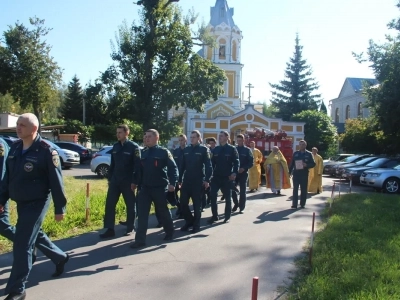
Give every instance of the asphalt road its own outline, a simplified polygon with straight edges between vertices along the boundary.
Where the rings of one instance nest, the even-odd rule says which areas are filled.
[[[283,295],[277,288],[289,281],[290,271],[294,269],[293,262],[295,257],[302,254],[302,249],[310,235],[313,212],[319,213],[324,207],[331,193],[333,183],[332,179],[323,178],[324,192],[318,195],[310,195],[305,209],[290,210],[292,190],[284,190],[279,197],[262,187],[258,193],[249,194],[245,214],[234,214],[230,223],[224,225],[221,221],[212,226],[206,225],[206,220],[212,215],[209,208],[203,214],[201,231],[193,235],[181,232],[177,229],[184,224],[182,220],[175,221],[176,233],[174,241],[166,243],[162,240],[164,235],[163,230],[155,228],[156,222],[154,217],[150,219],[146,249],[132,250],[128,246],[132,241],[132,237],[121,237],[125,229],[119,225],[116,229],[117,237],[106,241],[99,240],[97,231],[55,243],[68,252],[71,258],[62,277],[55,279],[50,278],[55,266],[43,256],[39,257],[33,268],[27,284],[27,299],[55,300],[111,299],[116,300],[122,299],[221,300],[236,300],[250,299],[253,276],[259,276],[259,299],[280,299]],[[9,275],[12,258],[11,254],[0,255],[0,284],[3,289]],[[87,174],[85,168],[77,168],[70,173],[64,174]],[[223,215],[224,203],[219,203],[219,213]],[[341,193],[346,192],[346,187],[342,186]]]

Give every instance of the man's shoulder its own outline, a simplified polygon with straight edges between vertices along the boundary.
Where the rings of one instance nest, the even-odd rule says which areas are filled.
[[[130,146],[135,148],[139,148],[139,146],[136,142],[129,140],[127,140],[127,142]]]

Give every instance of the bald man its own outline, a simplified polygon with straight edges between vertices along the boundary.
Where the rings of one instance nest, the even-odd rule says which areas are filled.
[[[4,212],[7,203],[10,198],[16,202],[18,219],[16,224],[13,248],[13,263],[11,273],[5,291],[8,295],[4,300],[23,300],[26,296],[25,285],[32,267],[32,249],[36,240],[40,240],[45,249],[44,254],[56,264],[56,272],[52,275],[56,277],[63,273],[65,264],[69,259],[68,255],[53,244],[41,228],[47,211],[50,205],[50,190],[53,199],[55,211],[55,221],[63,221],[67,202],[64,191],[60,162],[58,152],[43,141],[38,133],[39,122],[36,116],[28,112],[19,117],[17,123],[17,134],[20,139],[11,146],[5,168],[5,173],[0,190],[0,213]]]

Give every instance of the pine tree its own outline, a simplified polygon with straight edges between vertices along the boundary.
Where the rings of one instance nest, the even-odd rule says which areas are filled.
[[[81,121],[83,117],[83,102],[84,94],[78,78],[75,74],[68,86],[62,111],[62,115],[65,120],[77,120]]]
[[[327,109],[324,102],[325,101],[321,101],[320,112],[325,112],[323,113],[327,114]]]
[[[320,87],[312,76],[312,70],[305,59],[302,58],[302,52],[303,46],[300,45],[298,34],[296,34],[294,55],[287,64],[285,75],[285,79],[276,84],[269,84],[273,89],[271,102],[278,110],[277,116],[285,120],[290,120],[293,115],[305,110],[318,110],[320,99],[320,94],[312,94]]]

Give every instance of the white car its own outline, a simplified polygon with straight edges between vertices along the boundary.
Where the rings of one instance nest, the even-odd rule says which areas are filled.
[[[45,139],[43,139],[43,141],[50,145],[52,148],[56,149],[59,155],[62,168],[67,169],[71,168],[72,166],[79,165],[80,163],[80,157],[78,153],[77,152],[61,148],[50,141]]]
[[[113,146],[103,146],[97,153],[93,154],[93,156],[90,164],[92,172],[97,174],[99,177],[103,178],[107,178],[110,166],[111,160],[111,153]]]

